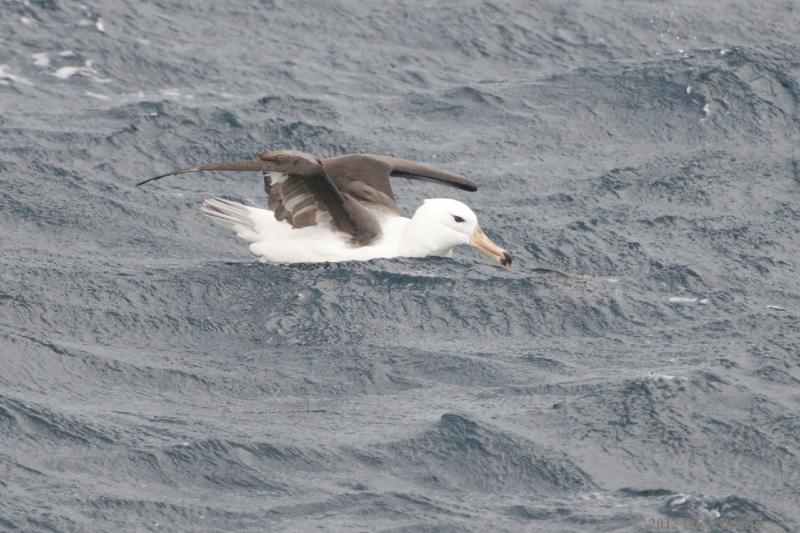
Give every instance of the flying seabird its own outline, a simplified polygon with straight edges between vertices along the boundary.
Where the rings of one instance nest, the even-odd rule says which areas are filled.
[[[255,160],[227,161],[183,168],[142,181],[137,186],[169,176],[192,172],[211,171],[262,171],[268,200],[266,209],[250,206],[222,198],[211,198],[204,201],[201,208],[202,213],[231,227],[238,236],[250,242],[249,249],[263,261],[283,263],[328,262],[400,257],[451,256],[454,246],[468,244],[505,266],[511,265],[511,254],[492,242],[479,226],[474,212],[463,203],[452,199],[427,199],[409,219],[396,202],[389,178],[394,177],[431,181],[469,191],[477,191],[477,186],[464,177],[417,162],[382,155],[360,154],[346,155],[322,159],[293,149],[261,152]]]

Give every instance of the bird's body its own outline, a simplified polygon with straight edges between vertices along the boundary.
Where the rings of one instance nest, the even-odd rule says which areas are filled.
[[[213,197],[205,201],[201,209],[204,214],[232,227],[238,236],[250,243],[249,249],[264,262],[289,263],[359,261],[381,258],[441,256],[451,256],[453,246],[462,243],[455,240],[427,239],[425,216],[409,218],[389,211],[375,213],[381,229],[380,236],[368,244],[356,246],[344,235],[327,223],[301,228],[294,228],[284,221],[277,220],[273,211]],[[472,211],[460,202],[447,199],[426,200],[420,209],[427,210],[433,206],[442,207],[447,206],[466,214]]]
[[[262,171],[268,199],[267,209],[247,205],[220,198],[207,199],[200,208],[204,214],[231,227],[239,236],[250,243],[250,250],[265,262],[292,263],[352,261],[399,257],[449,256],[456,245],[468,244],[505,265],[511,264],[510,254],[490,241],[477,224],[477,218],[471,209],[459,201],[448,199],[427,199],[409,219],[397,204],[389,183],[390,176],[429,180],[468,190],[475,190],[476,186],[463,177],[414,162],[385,156],[365,155],[348,155],[321,160],[304,153],[285,150],[259,154],[259,160],[231,161],[186,168],[146,180],[140,184],[171,175],[205,170]]]

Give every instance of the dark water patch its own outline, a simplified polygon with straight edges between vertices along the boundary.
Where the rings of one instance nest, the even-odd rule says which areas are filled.
[[[291,493],[290,485],[272,469],[263,468],[263,461],[272,459],[283,468],[287,466],[283,460],[291,456],[293,461],[302,460],[307,463],[310,462],[294,450],[282,450],[266,445],[254,448],[243,447],[235,443],[211,440],[196,442],[187,442],[162,449],[156,452],[154,457],[163,475],[167,476],[171,482],[190,483],[196,486],[206,483],[213,487],[229,490],[233,489],[256,491],[265,495],[278,495]],[[184,479],[187,473],[191,473],[189,479]],[[318,468],[318,464],[313,467]]]
[[[155,393],[207,394],[216,388],[226,389],[231,394],[251,394],[261,389],[248,381],[234,381],[223,373],[181,365],[174,367],[153,364],[153,358],[132,353],[124,354],[114,347],[105,346],[77,347],[59,342],[39,342],[22,334],[8,344],[14,348],[14,355],[8,355],[9,375],[26,376],[31,380],[31,388],[38,391],[45,390],[54,385],[63,386],[63,380],[68,379],[73,383],[63,388],[78,391],[98,387],[104,390],[108,387],[120,387],[125,389],[140,388],[143,396],[145,390]],[[57,366],[62,372],[55,377],[49,369]],[[40,348],[48,348],[48,352],[42,352]]]
[[[108,444],[115,442],[117,437],[112,431],[96,428],[95,424],[84,421],[32,403],[22,401],[18,399],[1,396],[0,401],[0,414],[3,424],[3,432],[7,437],[21,438],[38,445],[61,442],[77,445],[94,446]]]
[[[569,373],[571,369],[563,363],[557,360],[546,357],[537,356],[537,355],[530,354],[523,357],[523,360],[539,370],[546,371],[557,372],[562,374]]]
[[[461,525],[455,525],[440,521],[432,521],[428,523],[422,522],[407,526],[386,528],[382,531],[395,533],[445,533],[466,531],[470,531],[469,526],[465,524]]]
[[[754,51],[737,49],[733,54],[720,54],[716,51],[703,51],[679,58],[666,58],[651,62],[610,64],[601,67],[579,68],[567,74],[557,74],[546,80],[546,88],[539,85],[520,85],[512,89],[515,96],[529,95],[529,104],[546,113],[562,114],[567,111],[555,102],[570,101],[576,97],[586,105],[573,110],[584,120],[583,139],[607,135],[628,137],[634,132],[647,131],[648,138],[681,143],[710,139],[745,140],[761,142],[765,139],[785,140],[792,137],[791,129],[797,118],[796,82],[787,80],[785,74],[774,71],[774,57]]]
[[[512,370],[499,362],[495,354],[470,355],[450,354],[439,352],[426,352],[416,350],[406,354],[390,355],[392,372],[399,376],[412,376],[417,387],[426,382],[446,383],[482,387],[490,387],[508,383],[513,381]]]
[[[596,422],[574,433],[579,442],[587,441],[600,442],[607,453],[616,458],[611,460],[619,468],[641,468],[649,462],[670,465],[665,471],[680,472],[691,470],[693,479],[700,480],[710,476],[735,475],[737,479],[745,479],[757,472],[786,472],[787,478],[794,478],[799,470],[795,455],[787,452],[782,438],[769,436],[750,425],[748,411],[763,402],[755,394],[742,386],[731,383],[711,372],[700,372],[687,377],[656,375],[620,384],[613,392],[601,391],[560,404],[557,416],[563,421],[573,417],[572,410],[577,408],[586,416],[590,410]],[[769,409],[758,409],[765,419],[783,420],[784,408],[770,404]],[[732,412],[724,409],[700,409],[691,406],[720,404],[741,404],[741,411]],[[768,491],[771,498],[786,497],[791,490],[788,485],[782,484]],[[643,445],[648,449],[646,462],[632,447]],[[674,487],[670,476],[658,480],[662,486]],[[747,483],[735,483],[740,491],[751,491]],[[763,489],[758,493],[763,496],[767,493]]]
[[[10,531],[23,530],[30,529],[38,531],[47,531],[55,533],[61,531],[77,530],[86,524],[74,521],[64,516],[55,516],[50,513],[36,513],[40,516],[33,516],[27,511],[25,506],[19,505],[11,505],[7,508],[8,516],[0,519],[0,523]]]
[[[699,274],[687,265],[666,265],[659,261],[653,261],[650,266],[651,270],[652,281],[660,284],[668,290],[686,292],[693,295],[704,295],[709,289]]]
[[[379,493],[362,491],[328,497],[321,500],[275,506],[268,514],[267,518],[280,524],[312,524],[317,521],[340,528],[341,512],[357,520],[373,523],[382,530],[391,524],[406,523],[405,527],[412,531],[417,530],[419,522],[423,522],[427,519],[439,524],[433,530],[452,530],[457,523],[459,528],[469,528],[469,520],[474,519],[474,514],[453,505],[444,505],[430,498],[403,493],[393,492]],[[428,526],[422,525],[423,532]]]
[[[594,484],[588,476],[559,453],[475,422],[461,415],[445,414],[434,426],[413,438],[388,444],[370,452],[378,455],[382,464],[390,464],[397,475],[438,490],[475,491],[498,493],[522,491],[528,493],[574,491],[590,489]]]
[[[650,440],[652,444],[666,447],[674,452],[680,452],[689,442],[691,426],[682,420],[689,413],[683,413],[679,406],[698,394],[719,390],[719,379],[711,374],[690,379],[661,374],[649,374],[636,379],[628,380],[613,387],[613,392],[604,387],[598,391],[566,403],[561,409],[561,416],[565,416],[565,410],[580,409],[600,410],[605,412],[605,422],[592,428],[586,433],[578,436],[579,439],[598,437],[612,441],[624,441],[637,433],[636,440],[643,439]]]
[[[258,98],[251,106],[257,106],[273,112],[279,117],[306,117],[311,116],[316,117],[320,123],[328,123],[335,122],[339,119],[340,114],[334,106],[322,99],[304,97],[280,94],[274,94]]]
[[[172,528],[190,531],[200,531],[204,529],[217,528],[224,524],[231,524],[236,528],[255,527],[256,523],[263,522],[263,517],[255,513],[228,511],[217,504],[203,505],[167,503],[156,499],[145,498],[137,499],[109,495],[96,497],[86,502],[87,509],[85,513],[91,522],[104,521],[125,520],[145,530],[154,531]]]
[[[674,492],[664,489],[641,489],[627,488],[623,488],[618,491],[622,496],[651,498],[656,497],[670,496]]]
[[[14,305],[15,311],[40,322],[43,315],[57,332],[74,338],[90,331],[111,342],[116,331],[139,329],[146,338],[181,335],[197,326],[218,342],[233,342],[248,349],[256,336],[271,344],[318,344],[370,342],[385,331],[435,331],[450,337],[459,334],[471,336],[499,333],[546,331],[577,331],[603,333],[612,330],[626,330],[641,323],[641,316],[633,316],[627,308],[632,303],[613,294],[565,294],[557,287],[542,292],[533,279],[496,278],[488,284],[479,279],[449,279],[455,273],[447,262],[445,270],[431,276],[385,274],[367,265],[348,273],[345,266],[315,267],[314,282],[300,280],[303,271],[285,267],[232,265],[222,270],[210,266],[125,277],[100,274],[91,279],[81,276],[79,271],[33,269],[16,273],[15,286],[38,279],[58,284],[53,292],[26,295],[25,305]],[[448,295],[469,293],[481,285],[468,302],[455,308],[446,304]],[[188,314],[178,316],[166,310],[176,301],[183,301]],[[85,299],[66,300],[55,297],[78,289]],[[218,270],[215,281],[204,279],[207,268]],[[506,303],[489,305],[481,302],[501,298]],[[124,287],[135,289],[136,298],[132,301]],[[386,301],[371,297],[375,290],[383,293]],[[349,279],[362,281],[352,291]],[[103,330],[93,327],[102,315]],[[246,311],[234,322],[229,317]],[[229,338],[235,329],[237,339]],[[406,316],[418,317],[409,322]],[[88,310],[87,301],[94,302]]]

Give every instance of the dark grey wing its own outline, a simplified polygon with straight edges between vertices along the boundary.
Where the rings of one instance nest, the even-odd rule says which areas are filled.
[[[352,236],[355,242],[361,244],[369,243],[381,234],[380,226],[373,214],[356,198],[351,194],[340,191],[327,175],[321,162],[312,156],[300,152],[284,150],[260,153],[259,158],[268,165],[263,169],[265,187],[268,197],[268,207],[273,210],[277,219],[286,221],[295,228],[314,226],[328,217],[335,228]]]
[[[295,228],[313,226],[327,219],[335,229],[350,235],[357,244],[369,243],[379,236],[381,231],[377,220],[365,206],[350,194],[341,192],[326,174],[322,164],[317,158],[303,152],[288,150],[262,152],[257,160],[229,161],[188,167],[142,181],[137,186],[165,177],[189,172],[210,171],[263,171],[269,206],[278,220],[284,220]]]
[[[477,190],[477,185],[464,177],[453,173],[432,167],[423,163],[386,156],[370,156],[379,158],[388,164],[392,166],[391,176],[429,181],[461,189],[466,191],[473,192]]]
[[[445,171],[417,162],[386,156],[367,154],[359,154],[334,157],[323,160],[322,165],[327,175],[337,188],[345,194],[349,194],[367,205],[384,207],[402,214],[390,185],[390,177],[401,177],[435,182],[469,191],[477,191],[477,186],[462,176]]]

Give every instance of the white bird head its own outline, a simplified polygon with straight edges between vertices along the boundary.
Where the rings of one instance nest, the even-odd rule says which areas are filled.
[[[459,201],[451,199],[428,199],[415,211],[410,228],[414,233],[414,240],[428,251],[425,255],[432,254],[447,255],[453,247],[463,244],[468,244],[477,250],[483,253],[505,266],[509,266],[512,258],[508,252],[491,241],[479,226],[475,213],[466,205]]]

